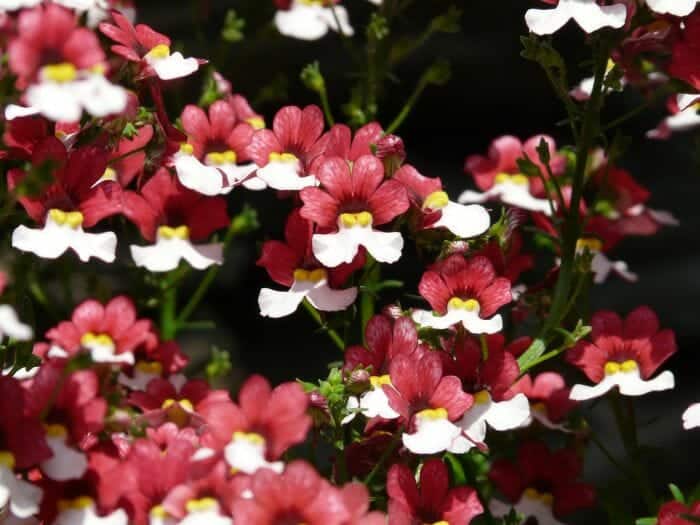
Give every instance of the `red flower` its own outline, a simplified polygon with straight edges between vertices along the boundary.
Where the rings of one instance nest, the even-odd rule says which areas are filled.
[[[350,514],[350,518],[346,523],[349,525],[386,525],[386,517],[380,512],[369,512],[369,494],[367,488],[361,483],[355,482],[344,486],[341,490],[341,494],[346,508]]]
[[[440,459],[431,459],[422,466],[418,485],[412,471],[404,464],[394,464],[389,471],[387,479],[387,492],[389,496],[389,525],[418,525],[426,523],[445,523],[449,525],[469,525],[473,518],[483,513],[483,507],[475,490],[470,487],[458,487],[450,489],[450,483],[447,468]]]
[[[518,231],[514,231],[510,238],[506,247],[501,247],[498,241],[493,240],[489,242],[478,251],[474,255],[482,255],[488,258],[492,263],[498,275],[502,276],[510,280],[511,283],[515,284],[522,273],[534,268],[534,255],[527,253],[522,253],[522,247],[523,243],[522,236]]]
[[[674,501],[663,504],[659,510],[657,525],[688,525],[692,522],[684,518],[683,516],[687,516],[700,517],[700,502],[696,502],[691,505],[685,505],[682,503],[675,501]]]
[[[383,130],[379,123],[373,122],[358,129],[353,136],[351,129],[347,126],[342,124],[336,124],[327,132],[327,141],[323,155],[326,157],[340,157],[354,162],[363,155],[372,155],[371,145],[376,145],[383,135]]]
[[[150,125],[145,125],[137,130],[136,134],[131,138],[123,137],[120,139],[116,148],[110,155],[110,165],[106,173],[110,177],[106,180],[116,180],[124,188],[128,186],[138,174],[143,172],[146,159],[146,151],[141,151],[146,147],[153,137],[153,127]],[[108,170],[113,170],[113,173]]]
[[[536,496],[552,506],[554,515],[559,518],[567,515],[577,510],[590,507],[595,503],[594,487],[576,480],[582,474],[582,462],[575,452],[569,449],[562,449],[552,452],[542,442],[529,442],[520,446],[516,464],[503,459],[493,462],[489,476],[500,492],[504,494],[511,503],[518,503],[524,494]]]
[[[676,42],[673,47],[672,59],[668,69],[669,73],[673,76],[683,80],[692,86],[696,89],[700,89],[700,69],[698,65],[700,62],[700,12],[696,11],[683,20],[684,25],[684,29],[681,36]]]
[[[542,372],[533,380],[529,374],[524,375],[511,389],[514,393],[523,393],[531,403],[533,411],[542,413],[550,422],[557,423],[563,421],[571,410],[579,404],[569,398],[570,391],[561,375],[554,372]]]

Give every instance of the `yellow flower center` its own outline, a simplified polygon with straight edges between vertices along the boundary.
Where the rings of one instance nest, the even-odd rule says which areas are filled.
[[[436,420],[447,419],[448,413],[445,408],[438,408],[434,409],[426,409],[418,412],[417,416],[423,419],[432,420]]]
[[[94,506],[94,500],[88,496],[81,496],[70,501],[66,499],[62,500],[59,500],[58,506],[59,510],[63,511],[72,509],[77,510],[89,508]]]
[[[577,240],[576,247],[577,251],[582,251],[587,250],[591,252],[598,252],[602,250],[602,243],[599,239],[593,238],[581,238]]]
[[[528,177],[523,174],[515,174],[499,173],[495,178],[495,184],[499,184],[510,183],[516,185],[522,186],[526,186],[529,184]]]
[[[163,367],[161,363],[154,361],[155,362],[140,361],[135,365],[135,369],[143,373],[157,375],[162,375]]]
[[[107,167],[102,175],[99,180],[102,181],[116,181],[117,179],[117,171],[110,167]]]
[[[194,412],[194,407],[191,401],[186,399],[177,400],[170,398],[163,401],[162,409],[166,410],[176,405],[186,411],[190,412]]]
[[[67,428],[65,426],[58,424],[51,424],[45,426],[46,436],[56,438],[65,438],[68,434]]]
[[[166,58],[170,56],[170,47],[164,44],[159,44],[152,48],[147,54],[148,57],[156,59],[162,59]]]
[[[314,270],[296,269],[293,273],[294,280],[298,282],[308,282],[317,283],[323,280],[327,279],[327,274],[326,270],[322,268],[319,268]]]
[[[448,521],[442,520],[442,521],[435,522],[431,525],[450,525]]]
[[[168,517],[168,513],[162,505],[157,505],[151,508],[150,513],[149,513],[151,517],[164,519],[164,518]]]
[[[351,228],[356,226],[365,227],[371,226],[373,220],[372,213],[365,211],[357,213],[342,213],[339,217],[339,221],[341,226],[347,228]]]
[[[259,117],[251,117],[245,120],[252,127],[256,130],[263,129],[265,128],[265,122],[263,118]]]
[[[293,163],[299,160],[294,154],[288,153],[279,153],[273,152],[269,154],[269,162]]]
[[[206,511],[214,509],[219,506],[216,499],[209,497],[205,497],[205,498],[189,500],[186,504],[186,509],[188,513],[199,512]]]
[[[181,143],[180,145],[179,152],[186,155],[193,155],[194,151],[194,148],[192,144],[186,143]]]
[[[58,64],[54,64],[43,67],[41,73],[43,78],[58,83],[67,83],[73,81],[77,78],[77,71],[75,66],[70,63],[60,63]]]
[[[252,444],[257,445],[265,445],[265,438],[259,434],[255,433],[248,433],[240,431],[235,431],[232,438],[235,441],[239,440],[243,440],[247,441]]]
[[[606,363],[604,367],[604,371],[606,375],[611,375],[616,374],[621,372],[626,373],[634,371],[638,369],[637,363],[633,360],[628,360],[621,363],[610,361]]]
[[[84,218],[81,212],[77,211],[67,212],[59,209],[53,208],[49,210],[48,217],[56,224],[62,226],[67,226],[72,229],[76,229],[82,225]]]
[[[534,500],[538,500],[548,506],[551,506],[553,502],[553,498],[552,494],[548,493],[541,493],[533,488],[528,488],[524,491],[524,495],[529,499]]]
[[[449,202],[449,198],[446,192],[442,191],[438,191],[430,194],[425,200],[423,204],[423,209],[431,209],[436,210],[444,208]]]
[[[541,414],[545,414],[547,413],[547,409],[545,404],[541,402],[538,402],[531,405],[531,410],[537,412]]]
[[[205,158],[205,163],[208,165],[214,165],[235,164],[237,160],[237,155],[233,150],[228,150],[223,152],[215,152],[207,154]]]
[[[185,240],[189,239],[190,232],[188,226],[183,225],[176,227],[164,226],[160,226],[157,232],[159,237],[163,239],[178,239]]]
[[[485,390],[482,390],[474,394],[473,399],[474,397],[474,403],[477,404],[486,404],[490,402],[491,398],[490,394]]]
[[[0,451],[0,465],[5,467],[10,470],[13,470],[15,466],[15,457],[11,452],[7,451]]]
[[[391,385],[391,379],[390,377],[387,373],[386,375],[378,376],[371,376],[370,379],[370,383],[374,388],[380,387],[383,385]]]
[[[480,308],[480,303],[475,299],[471,299],[463,300],[458,297],[452,297],[448,303],[448,309],[462,309],[471,312],[478,311]]]
[[[110,347],[115,347],[114,342],[112,338],[107,334],[96,334],[92,332],[86,332],[81,338],[81,345],[86,346],[93,346],[91,345]]]

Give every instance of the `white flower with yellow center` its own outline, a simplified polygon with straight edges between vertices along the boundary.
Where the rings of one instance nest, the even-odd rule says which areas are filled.
[[[639,396],[658,391],[673,389],[675,385],[674,374],[668,370],[649,380],[642,379],[637,361],[628,360],[620,363],[612,361],[606,363],[604,369],[605,375],[602,381],[593,386],[578,384],[574,385],[569,396],[571,400],[584,401],[603,396],[615,387],[618,387],[620,394],[628,396]]]
[[[528,398],[521,392],[509,400],[498,402],[494,401],[488,391],[482,390],[474,395],[474,404],[463,416],[457,424],[464,432],[472,442],[481,443],[485,441],[488,426],[497,431],[506,431],[521,427],[530,416],[530,408]]]
[[[10,515],[21,519],[28,518],[38,513],[39,509],[39,505],[43,494],[40,488],[17,477],[14,471],[15,465],[15,459],[12,453],[5,451],[0,451],[0,509],[4,509],[9,508]]]
[[[286,152],[282,153],[273,152],[269,154],[268,164],[257,170],[257,177],[267,184],[272,189],[287,191],[298,191],[304,188],[318,185],[318,180],[312,175],[300,176],[301,166],[300,160],[294,154]]]
[[[542,199],[534,197],[529,190],[529,181],[527,176],[522,174],[515,174],[499,173],[494,179],[494,185],[488,190],[484,192],[478,192],[470,190],[466,190],[459,196],[458,201],[461,203],[482,203],[492,199],[498,199],[505,204],[531,211],[540,212],[550,216],[552,212],[552,207],[547,199]]]
[[[692,405],[684,412],[682,417],[683,421],[683,428],[687,430],[695,428],[700,427],[700,402]]]
[[[630,271],[626,262],[620,260],[616,261],[611,260],[602,251],[602,241],[592,238],[582,238],[577,241],[576,249],[578,254],[582,254],[587,251],[591,253],[592,257],[591,264],[591,270],[593,274],[593,281],[596,285],[604,283],[612,272],[617,274],[624,279],[631,282],[636,282],[638,279],[638,275]]]
[[[458,453],[462,450],[456,447],[463,439],[461,429],[449,420],[447,410],[443,408],[421,410],[415,416],[415,432],[411,434],[403,433],[402,440],[405,447],[415,454],[435,454],[446,451]]]
[[[123,509],[119,509],[105,516],[99,516],[96,505],[93,499],[87,496],[83,496],[72,500],[60,500],[58,505],[59,513],[52,525],[127,525],[128,521],[128,517],[126,513]]]
[[[492,499],[489,505],[489,509],[494,517],[500,518],[510,514],[511,508],[515,509],[518,513],[523,515],[523,519],[522,524],[529,523],[534,518],[537,525],[565,525],[554,517],[553,510],[553,496],[549,493],[541,493],[533,488],[527,488],[518,502],[512,505],[500,501],[496,499]]]
[[[134,356],[132,352],[115,353],[116,347],[113,339],[108,334],[88,332],[81,337],[81,346],[90,353],[91,358],[94,362],[101,363],[128,364],[134,364]]]
[[[350,263],[355,258],[360,246],[365,247],[371,256],[379,262],[394,263],[400,258],[404,243],[400,232],[386,232],[374,230],[372,226],[373,222],[372,214],[366,210],[358,213],[342,213],[338,218],[338,232],[326,234],[313,234],[312,245],[314,256],[325,266],[333,268],[345,263]]]
[[[161,80],[171,80],[188,76],[195,72],[199,69],[199,61],[195,58],[186,58],[179,52],[171,53],[168,45],[160,44],[150,50],[144,57],[144,59],[154,71]]]
[[[118,379],[119,384],[123,385],[132,390],[139,391],[145,391],[148,384],[151,380],[162,377],[163,368],[162,364],[156,361],[151,362],[145,361],[139,361],[134,365],[132,377],[130,377],[123,372],[120,372]]]
[[[86,455],[67,444],[68,434],[66,427],[55,424],[46,426],[46,438],[48,446],[53,451],[53,456],[40,464],[41,469],[44,474],[51,479],[57,481],[64,481],[82,478],[87,469],[88,463]]]
[[[342,421],[342,425],[350,423],[359,412],[368,419],[379,417],[385,419],[396,419],[400,415],[389,405],[389,400],[383,388],[384,385],[391,386],[391,380],[389,375],[370,376],[370,389],[362,394],[358,397],[354,396],[349,396],[346,407],[349,413]]]
[[[284,463],[280,461],[268,462],[265,457],[266,447],[266,443],[264,437],[256,433],[249,433],[237,431],[233,435],[231,442],[224,448],[224,456],[233,473],[240,472],[250,475],[254,474],[258,469],[263,468],[270,469],[278,473],[282,472],[284,468]]]
[[[346,36],[352,36],[355,32],[349,21],[349,17],[346,9],[342,6],[333,4],[333,0],[328,1],[320,0],[293,0],[288,10],[277,10],[274,21],[278,30],[282,35],[303,40],[317,40],[326,35],[330,29]]]
[[[209,196],[229,193],[238,183],[250,190],[261,190],[267,187],[263,180],[255,176],[249,177],[258,168],[253,162],[242,165],[237,165],[237,154],[231,150],[220,152],[213,152],[206,155],[203,163],[193,155],[193,147],[186,143],[181,145],[180,150],[174,157],[174,162],[179,181],[187,188]]]
[[[443,315],[439,315],[432,311],[416,309],[413,313],[412,317],[415,322],[422,326],[428,326],[435,329],[442,330],[449,328],[458,323],[462,323],[465,329],[471,333],[476,334],[492,334],[501,331],[503,327],[503,323],[501,315],[497,314],[488,319],[482,319],[479,314],[481,307],[479,303],[476,299],[470,299],[464,300],[458,297],[452,297],[449,301],[447,307],[447,312]]]
[[[162,505],[157,505],[150,509],[149,516],[149,525],[178,525],[178,520],[174,517],[168,513]]]
[[[432,224],[429,228],[436,228],[443,227],[447,229],[456,236],[463,238],[468,238],[477,236],[482,234],[490,227],[490,218],[486,209],[479,205],[472,205],[466,206],[450,201],[446,192],[442,191],[438,191],[431,194],[425,199],[422,207],[425,210],[441,211],[441,216],[438,221]]]
[[[33,336],[33,331],[31,326],[25,324],[20,321],[14,308],[8,305],[0,305],[0,342],[6,337],[18,341],[24,341],[31,340]]]
[[[223,261],[223,243],[214,243],[194,245],[190,240],[189,228],[183,225],[178,227],[160,226],[157,231],[157,236],[155,244],[148,246],[131,245],[130,248],[133,259],[137,266],[144,267],[152,272],[165,272],[175,270],[183,258],[195,269],[202,270],[214,265],[221,265]]]
[[[220,505],[214,498],[206,497],[200,499],[187,501],[186,505],[187,515],[180,521],[178,525],[232,525],[234,521],[230,518],[220,514]]]
[[[326,270],[320,268],[315,270],[295,269],[294,274],[294,282],[288,291],[278,291],[267,288],[261,289],[258,299],[261,315],[266,317],[279,318],[289,315],[294,312],[305,297],[317,310],[331,312],[344,310],[355,302],[357,295],[357,288],[355,287],[339,290],[332,289],[329,284]]]
[[[41,258],[55,259],[70,249],[76,252],[81,261],[85,262],[94,257],[109,263],[114,262],[117,240],[116,236],[113,232],[97,233],[89,233],[84,231],[82,227],[84,218],[81,212],[77,211],[66,212],[56,208],[48,210],[44,227],[40,229],[32,229],[22,225],[18,226],[12,233],[12,246],[20,250],[33,253]]]
[[[696,8],[698,0],[646,0],[646,3],[651,10],[659,14],[667,14],[679,17],[684,17],[690,15]]]
[[[607,6],[600,6],[596,0],[560,0],[555,8],[547,9],[529,9],[525,15],[525,20],[530,31],[539,35],[547,35],[555,33],[572,19],[587,33],[591,33],[606,27],[618,29],[624,26],[626,20],[627,10],[624,4],[615,4]]]

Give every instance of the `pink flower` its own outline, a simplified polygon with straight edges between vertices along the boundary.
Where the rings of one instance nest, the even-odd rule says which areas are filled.
[[[700,502],[696,502],[690,506],[676,501],[664,503],[659,510],[657,525],[687,525],[691,522],[683,517],[686,516],[700,517]]]
[[[528,373],[512,386],[511,391],[518,393],[523,393],[528,399],[531,405],[531,411],[533,418],[548,428],[564,430],[564,427],[560,424],[567,416],[572,409],[576,407],[578,403],[570,399],[570,389],[560,374],[553,372],[543,372],[533,379]]]

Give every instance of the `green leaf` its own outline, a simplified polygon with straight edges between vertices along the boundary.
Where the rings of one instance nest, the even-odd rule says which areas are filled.
[[[212,347],[210,359],[206,366],[205,371],[206,376],[209,382],[212,382],[217,379],[227,376],[231,371],[233,367],[230,359],[230,355],[227,351],[219,349],[217,346]]]
[[[657,521],[657,517],[646,517],[644,518],[640,518],[635,521],[635,525],[656,525]]]
[[[449,453],[445,453],[444,458],[449,468],[453,482],[453,486],[459,486],[466,485],[467,481],[465,472],[460,462],[453,454],[448,452]]]
[[[452,4],[446,12],[434,18],[431,22],[428,30],[432,32],[453,33],[457,33],[461,30],[460,21],[462,15],[462,11]]]
[[[682,492],[677,485],[673,484],[669,484],[669,489],[675,500],[683,504],[686,504],[686,500],[685,497]]]
[[[234,9],[229,9],[226,14],[224,24],[221,33],[222,39],[231,43],[240,41],[244,39],[243,29],[245,28],[245,20],[239,17]]]
[[[518,359],[518,364],[521,370],[524,369],[529,368],[530,364],[537,360],[541,356],[545,353],[546,349],[546,345],[544,341],[538,338],[533,341],[529,347]]]
[[[548,166],[550,161],[550,152],[549,145],[544,138],[541,138],[539,143],[536,149],[540,162],[546,166]]]
[[[231,228],[233,230],[235,235],[246,234],[253,232],[260,228],[260,226],[256,209],[246,204],[241,212],[232,219]]]
[[[424,74],[424,78],[427,84],[431,84],[439,86],[443,86],[448,83],[451,77],[451,67],[449,61],[444,59],[440,59],[433,63],[430,67]]]

